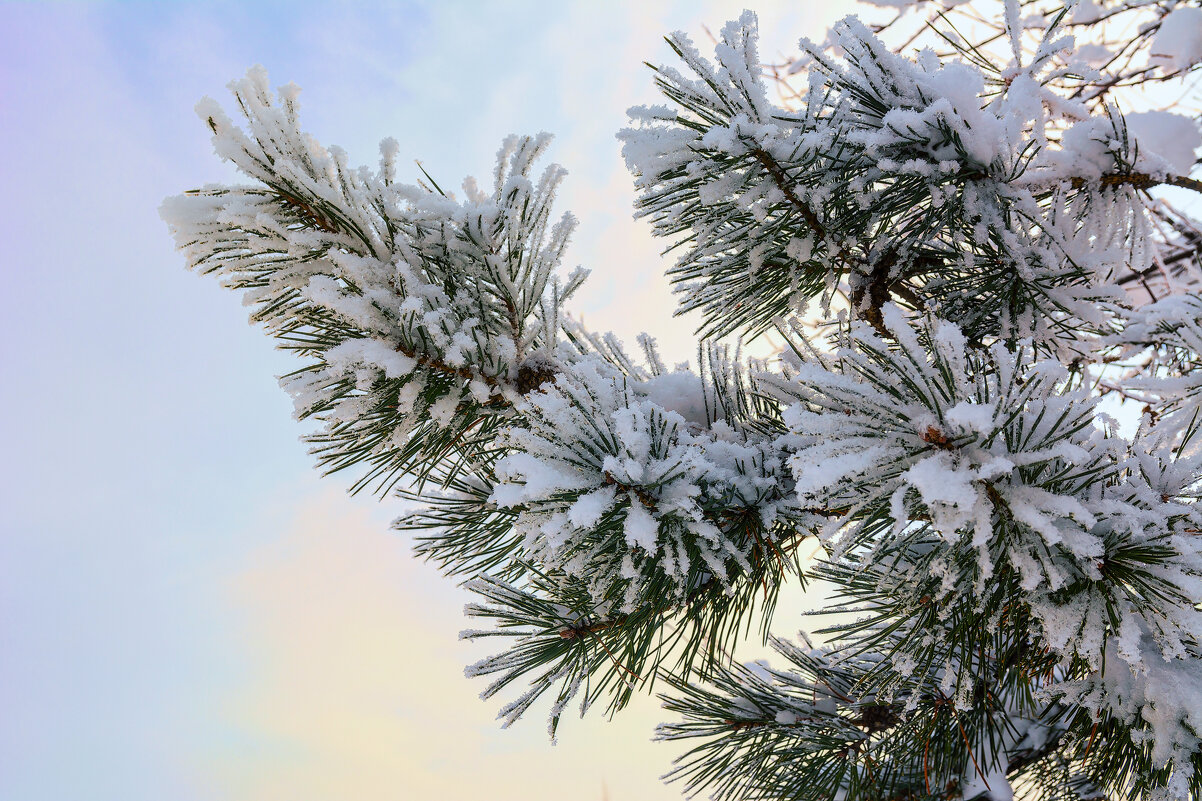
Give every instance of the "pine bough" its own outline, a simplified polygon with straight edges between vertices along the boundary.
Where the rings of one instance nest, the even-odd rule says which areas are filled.
[[[384,141],[379,169],[356,168],[301,130],[293,85],[272,96],[262,68],[231,84],[244,128],[208,99],[197,106],[218,151],[252,183],[206,187],[165,201],[162,212],[193,269],[218,275],[302,367],[282,379],[300,417],[318,421],[312,448],[325,471],[361,468],[352,488],[397,493],[422,505],[395,526],[416,536],[417,550],[479,596],[466,612],[484,625],[466,638],[501,638],[502,651],[467,670],[492,679],[483,695],[507,694],[501,717],[509,724],[545,698],[553,733],[568,702],[616,711],[659,678],[675,720],[659,736],[693,743],[670,776],[720,799],[1202,799],[1202,437],[1202,305],[1199,225],[1151,191],[1165,185],[1196,191],[1197,120],[1162,111],[1123,116],[1112,101],[1125,89],[1196,78],[1202,58],[1202,8],[1169,2],[1084,3],[1060,10],[1015,0],[993,7],[905,3],[874,29],[849,17],[789,65],[761,65],[753,14],[726,25],[709,61],[680,33],[667,39],[684,68],[654,68],[668,105],[636,108],[620,138],[638,190],[637,209],[679,255],[670,271],[685,310],[700,313],[704,339],[696,372],[666,369],[649,338],[635,359],[612,337],[591,333],[562,310],[585,276],[559,269],[575,220],[551,216],[562,168],[534,169],[549,137],[507,138],[488,191],[467,180],[458,199],[428,176],[416,186],[396,182],[396,142]],[[768,627],[781,585],[816,578],[832,588],[818,647],[771,637]],[[779,665],[735,662],[731,649],[757,625],[779,654]],[[781,333],[788,345],[774,358],[757,362],[721,337]],[[1111,396],[1143,416],[1126,435],[1099,406]],[[900,55],[880,39],[921,22]],[[817,560],[798,556],[803,540],[821,545]]]

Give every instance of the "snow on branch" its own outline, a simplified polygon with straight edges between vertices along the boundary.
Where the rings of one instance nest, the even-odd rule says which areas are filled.
[[[582,272],[562,282],[555,276],[575,221],[569,214],[553,222],[550,209],[564,171],[553,165],[535,180],[531,170],[550,138],[509,138],[499,152],[493,192],[486,194],[467,181],[462,202],[438,190],[395,183],[395,142],[384,141],[380,169],[350,168],[341,150],[323,148],[299,127],[295,86],[284,87],[274,103],[263,70],[256,68],[230,86],[245,119],[246,131],[231,123],[214,101],[204,100],[197,110],[213,132],[214,148],[257,184],[243,187],[209,187],[165,201],[162,212],[194,270],[219,275],[227,287],[243,291],[254,321],[263,323],[282,346],[312,361],[281,381],[294,398],[298,417],[317,417],[324,426],[311,440],[322,464],[331,471],[366,462],[370,469],[357,486],[392,487],[406,472],[424,475],[444,461],[476,461],[516,398],[550,376],[548,357],[559,343],[559,306],[581,282]]]
[[[1017,711],[1045,725],[1067,718],[1061,750],[1081,760],[1080,772],[1106,784],[1086,745],[1096,725],[1124,727],[1143,766],[1140,773],[1171,795],[1199,781],[1199,721],[1193,709],[1202,709],[1202,615],[1194,604],[1202,594],[1202,517],[1196,504],[1202,478],[1199,457],[1183,453],[1176,439],[1154,430],[1132,442],[1118,437],[1096,408],[1097,398],[1057,362],[1039,359],[1031,347],[974,349],[955,326],[942,321],[913,327],[896,306],[883,308],[886,337],[865,323],[851,329],[831,358],[799,362],[793,378],[771,382],[774,396],[797,401],[782,414],[788,432],[779,442],[789,455],[798,506],[845,507],[846,515],[819,531],[830,556],[810,573],[835,585],[835,611],[854,614],[855,620],[827,627],[845,655],[876,655],[856,679],[856,694],[917,708],[935,698],[964,714],[995,715],[988,706],[1005,695],[1028,699]],[[1091,747],[1095,761],[1124,747],[1113,737]],[[980,690],[989,665],[1000,683],[992,702]],[[1171,688],[1172,700],[1153,701],[1158,687]]]
[[[755,58],[756,22],[750,13],[725,28],[713,63],[703,58],[683,33],[668,39],[692,76],[668,67],[656,67],[656,81],[671,105],[631,109],[635,125],[619,134],[639,191],[638,212],[652,220],[657,234],[675,239],[682,252],[671,271],[685,310],[702,310],[705,333],[759,332],[818,298],[826,309],[835,293],[846,287],[854,313],[880,327],[880,307],[890,299],[958,321],[974,340],[1030,338],[1051,350],[1078,350],[1081,335],[1112,331],[1122,293],[1110,283],[1133,260],[1146,259],[1147,220],[1135,192],[1164,184],[1198,190],[1202,185],[1182,172],[1193,166],[1140,150],[1117,111],[1093,117],[1085,104],[1059,96],[1050,84],[1064,72],[1053,56],[1073,46],[1054,23],[1046,28],[1035,58],[1021,68],[970,57],[944,60],[927,49],[913,59],[895,54],[854,17],[838,23],[832,36],[844,59],[836,61],[811,44],[809,83],[796,111],[775,105],[766,99],[761,75],[745,67]],[[1180,117],[1186,141],[1199,139],[1198,126]],[[1145,140],[1164,150],[1175,146],[1150,132]]]
[[[654,68],[666,105],[631,109],[632,126],[618,134],[638,192],[636,208],[679,255],[670,271],[684,310],[702,313],[699,364],[669,371],[648,336],[635,360],[612,335],[593,333],[563,310],[585,274],[561,270],[575,218],[551,214],[563,168],[535,169],[550,137],[508,137],[500,149],[491,190],[466,181],[458,198],[434,182],[398,183],[395,141],[384,140],[378,169],[355,167],[300,128],[296,86],[272,92],[261,67],[231,85],[240,122],[207,98],[196,108],[216,148],[250,183],[205,187],[165,201],[161,211],[190,267],[240,292],[254,320],[304,363],[281,380],[301,416],[321,423],[308,439],[325,470],[365,469],[353,487],[392,491],[418,505],[394,526],[416,537],[416,550],[476,595],[465,614],[486,624],[461,636],[503,644],[466,673],[489,679],[483,697],[506,697],[499,716],[508,726],[540,702],[549,704],[552,737],[569,702],[614,713],[660,678],[675,720],[658,734],[690,745],[671,776],[725,801],[738,799],[987,800],[1202,799],[1202,448],[1201,225],[1159,196],[1159,186],[1197,192],[1198,121],[1163,109],[1121,114],[1113,100],[1134,83],[1189,78],[1202,63],[1195,9],[1179,3],[1001,0],[990,17],[970,3],[880,0],[897,14],[876,27],[849,16],[789,66],[793,94],[770,98],[753,13],[725,25],[709,60],[681,33],[667,40],[684,68]],[[769,637],[783,585],[815,579],[827,587],[819,649]],[[764,362],[709,337],[777,331],[788,344]],[[734,647],[757,625],[784,665],[734,661]],[[895,49],[883,41],[927,14],[932,22]],[[1143,415],[1129,436],[1103,409]],[[809,540],[820,552],[803,561],[798,547]],[[954,20],[984,32],[974,42]]]
[[[755,612],[769,616],[784,576],[799,572],[796,548],[824,513],[797,507],[775,432],[780,419],[775,404],[757,405],[745,396],[754,391],[726,368],[723,353],[713,352],[708,377],[682,371],[633,376],[598,356],[583,358],[520,403],[522,422],[510,426],[499,439],[507,454],[498,460],[488,505],[510,518],[514,552],[520,553],[532,585],[493,594],[494,582],[468,585],[487,594],[491,603],[469,607],[469,615],[505,619],[516,640],[508,651],[476,666],[477,673],[502,672],[501,686],[512,680],[513,660],[535,648],[568,672],[543,674],[525,699],[530,701],[550,688],[552,678],[573,686],[583,674],[602,667],[606,678],[591,686],[583,707],[612,687],[612,709],[624,704],[633,685],[648,682],[664,658],[709,663],[739,627],[732,621]],[[529,704],[515,702],[518,714]]]

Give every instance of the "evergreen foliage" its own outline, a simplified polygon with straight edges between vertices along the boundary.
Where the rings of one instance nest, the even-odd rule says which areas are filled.
[[[273,96],[261,67],[232,84],[242,128],[209,99],[197,106],[218,151],[253,183],[206,187],[165,201],[162,212],[191,266],[242,292],[252,318],[304,363],[282,379],[300,417],[317,420],[312,449],[324,471],[358,470],[353,486],[420,502],[395,528],[415,535],[416,551],[475,592],[469,638],[499,638],[500,652],[467,669],[506,697],[500,715],[508,726],[539,701],[549,705],[552,736],[569,702],[617,713],[635,693],[659,687],[673,720],[658,735],[687,745],[669,778],[720,799],[1202,799],[1202,225],[1160,195],[1160,186],[1198,193],[1199,118],[1160,110],[1124,115],[1118,102],[1150,105],[1156,84],[1195,90],[1202,58],[1202,7],[1169,1],[941,3],[912,0],[871,26],[851,16],[786,66],[762,64],[754,14],[726,24],[710,61],[681,33],[667,39],[684,68],[653,68],[667,105],[635,108],[620,140],[638,192],[636,208],[669,243],[681,310],[701,313],[697,370],[667,370],[648,338],[636,360],[613,337],[590,332],[563,310],[586,275],[560,269],[575,219],[551,216],[562,168],[534,169],[549,137],[506,138],[488,191],[467,180],[459,200],[425,174],[417,186],[396,181],[396,142],[384,140],[378,169],[356,168],[300,129],[294,85]],[[770,634],[778,593],[786,581],[817,581],[831,590],[800,645]],[[720,337],[754,338],[770,330],[787,342],[772,359],[752,360]],[[776,666],[731,657],[753,630],[777,652]],[[1141,415],[1130,432],[1102,410]],[[818,544],[818,558],[801,558],[802,542]]]

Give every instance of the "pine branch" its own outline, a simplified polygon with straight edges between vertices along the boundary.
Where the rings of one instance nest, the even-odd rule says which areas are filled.
[[[911,58],[852,17],[839,23],[824,46],[803,44],[807,88],[777,108],[764,90],[753,14],[725,26],[710,62],[681,34],[667,40],[688,71],[656,67],[655,82],[672,105],[632,109],[636,127],[619,135],[640,194],[636,207],[681,253],[670,274],[686,309],[702,310],[706,336],[826,324],[829,348],[801,336],[770,366],[706,345],[697,372],[669,371],[647,340],[645,364],[560,314],[582,276],[555,277],[574,224],[549,212],[563,171],[531,172],[547,137],[508,138],[500,150],[491,194],[467,182],[460,202],[423,169],[418,187],[396,183],[396,142],[382,142],[379,171],[353,167],[299,128],[295,86],[273,97],[261,68],[231,86],[245,121],[233,125],[212,100],[197,107],[219,153],[256,185],[208,188],[165,202],[163,212],[191,267],[245,293],[254,321],[308,363],[283,379],[300,416],[322,423],[309,442],[328,472],[367,465],[358,482],[427,505],[394,525],[418,534],[417,551],[480,596],[465,611],[491,625],[462,636],[503,639],[504,649],[467,670],[492,679],[483,696],[523,686],[500,712],[507,725],[549,698],[552,737],[566,703],[606,700],[611,714],[658,679],[679,692],[664,705],[684,718],[659,729],[662,739],[697,739],[671,775],[723,801],[845,798],[849,801],[945,801],[1007,794],[1053,801],[1112,796],[1202,799],[1201,540],[1202,296],[1190,292],[1199,225],[1147,193],[1160,185],[1202,193],[1202,182],[1135,122],[1096,101],[1156,66],[1132,60],[1160,41],[1179,71],[1193,65],[1162,27],[1174,4],[1135,5],[1088,21],[1006,0],[1000,22],[974,18],[975,41],[951,23],[972,6],[932,10],[938,21],[906,42],[938,40]],[[781,588],[793,577],[832,584],[824,648],[798,648],[768,633]],[[1156,17],[1132,38],[1110,42],[1103,74],[1080,69],[1062,27],[1085,33],[1128,14]],[[734,647],[756,620],[789,668],[733,664]],[[1097,408],[1106,393],[1148,402],[1136,436],[1119,437]],[[1121,288],[1134,280],[1166,299],[1132,311]],[[813,534],[824,554],[803,567],[799,545]],[[829,308],[847,292],[851,319]]]
[[[856,716],[847,718],[849,722],[871,735],[885,732],[902,723],[904,719],[899,705],[889,704],[870,704],[856,706]],[[789,728],[807,728],[806,724],[814,722],[817,718],[807,718],[791,723],[783,723],[775,719],[769,720],[729,720],[725,721],[731,731],[739,731],[772,727]]]
[[[827,235],[826,229],[812,209],[798,197],[795,185],[790,181],[779,163],[760,147],[753,147],[749,150],[758,162],[762,165],[772,178],[778,188],[803,217],[813,235],[819,240],[826,239]]]
[[[1202,181],[1186,176],[1171,175],[1160,177],[1138,173],[1105,175],[1098,179],[1087,179],[1076,177],[1070,179],[1071,186],[1078,189],[1096,186],[1108,187],[1115,186],[1130,186],[1136,189],[1147,189],[1157,186],[1169,186],[1183,188],[1202,193]]]
[[[897,263],[897,249],[890,249],[872,268],[867,279],[856,284],[852,291],[851,304],[853,311],[879,331],[885,331],[880,311],[882,307],[900,287],[891,285],[893,268]],[[777,187],[800,213],[807,224],[813,236],[820,240],[827,239],[827,231],[813,210],[798,197],[795,186],[789,180],[780,164],[761,148],[753,147],[750,152],[769,174]],[[916,308],[922,308],[925,304],[907,289],[906,293]],[[851,254],[843,248],[834,256],[838,260],[846,262]]]
[[[647,610],[640,610],[637,616],[641,619],[648,616],[656,617],[673,614],[689,614],[699,606],[703,606],[724,590],[727,585],[716,577],[710,579],[694,589],[683,601],[659,605]],[[598,634],[623,627],[632,619],[633,615],[619,615],[619,616],[582,625],[565,627],[558,636],[569,640]],[[809,532],[796,532],[780,540],[761,542],[759,550],[755,551],[758,560],[763,558],[765,544],[775,556],[783,561],[785,554],[797,548]]]

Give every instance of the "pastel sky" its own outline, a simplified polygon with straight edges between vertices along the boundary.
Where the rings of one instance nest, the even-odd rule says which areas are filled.
[[[357,161],[375,163],[377,140],[390,134],[446,183],[489,171],[498,142],[508,132],[550,131],[559,135],[551,155],[571,171],[561,204],[583,219],[569,259],[595,270],[575,308],[594,326],[629,337],[647,328],[675,361],[693,354],[692,322],[674,319],[658,243],[631,216],[632,191],[614,139],[628,105],[656,100],[643,61],[669,58],[661,35],[681,27],[700,39],[742,10],[739,2],[631,2],[546,2],[0,4],[0,270],[0,419],[4,423],[0,487],[0,797],[6,801],[127,801],[455,799],[652,801],[680,797],[657,781],[677,750],[648,742],[660,710],[647,698],[614,721],[569,720],[552,748],[540,713],[504,732],[461,668],[482,654],[457,640],[466,594],[409,555],[407,542],[387,529],[398,503],[345,495],[346,479],[318,479],[275,377],[292,367],[247,320],[236,297],[185,270],[156,211],[165,195],[233,176],[214,156],[192,105],[206,93],[225,101],[224,85],[254,63],[264,63],[276,83],[298,82],[307,126],[325,142],[343,145]],[[816,36],[845,9],[835,2],[759,3],[765,56],[792,53],[799,35]]]

